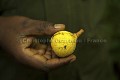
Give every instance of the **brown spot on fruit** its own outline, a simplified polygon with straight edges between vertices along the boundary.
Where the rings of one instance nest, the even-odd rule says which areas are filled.
[[[65,44],[64,48],[65,50],[67,46]]]

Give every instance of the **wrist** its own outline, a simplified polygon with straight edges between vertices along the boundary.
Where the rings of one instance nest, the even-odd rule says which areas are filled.
[[[7,37],[10,37],[10,34],[14,34],[15,36],[14,31],[17,31],[20,30],[20,26],[24,22],[24,20],[29,19],[30,18],[24,17],[24,16],[8,16],[8,17],[2,17],[2,16],[0,16],[0,47],[3,44],[4,40],[7,40]],[[12,37],[12,35],[11,36]],[[9,35],[9,36],[8,35]]]
[[[4,33],[4,28],[5,28],[3,24],[4,24],[4,18],[2,17],[0,17],[0,45],[2,42],[2,37],[4,36],[3,31]]]
[[[14,17],[10,16],[12,17],[6,17],[0,16],[0,46],[3,44],[4,40],[4,39],[8,34],[9,36],[9,32],[12,28],[10,27],[13,26],[14,23],[13,20]]]

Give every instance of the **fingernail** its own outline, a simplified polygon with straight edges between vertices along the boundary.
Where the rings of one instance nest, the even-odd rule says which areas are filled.
[[[66,26],[63,24],[56,24],[55,23],[54,28],[62,28]]]
[[[70,63],[74,62],[76,59],[75,55],[73,59],[71,59]]]
[[[75,59],[73,59],[69,62],[71,63],[75,61]]]

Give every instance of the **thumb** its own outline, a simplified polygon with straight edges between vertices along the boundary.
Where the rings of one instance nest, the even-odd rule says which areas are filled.
[[[24,35],[52,35],[58,31],[63,30],[65,29],[65,25],[63,24],[55,24],[45,21],[33,20],[31,20],[27,22],[26,25],[23,26],[26,28],[23,28],[22,33],[24,33]]]
[[[50,25],[44,29],[44,34],[48,35],[52,35],[57,32],[65,29],[65,25],[63,24],[54,24],[53,26],[51,25],[50,27]]]
[[[24,29],[23,32],[27,35],[39,35],[37,36],[42,35],[52,35],[57,32],[65,29],[65,25],[63,24],[55,24],[44,21],[34,20],[32,20],[28,22],[27,27],[28,25],[27,29]]]

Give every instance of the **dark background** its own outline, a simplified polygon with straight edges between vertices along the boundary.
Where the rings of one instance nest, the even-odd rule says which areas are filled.
[[[1,50],[0,57],[0,80],[68,80],[115,80],[119,78],[120,74],[120,21],[120,0],[0,0],[0,15],[3,16],[12,16],[16,15],[29,17],[29,18],[42,20],[49,21],[55,23],[64,23],[66,26],[66,30],[73,32],[77,32],[77,31],[82,28],[86,31],[85,32],[79,39],[80,42],[77,43],[77,47],[74,54],[77,56],[77,60],[73,63],[62,67],[49,73],[34,69],[28,66],[22,64],[17,61],[12,57]],[[96,41],[97,39],[97,42],[93,42]],[[99,41],[102,40],[102,42]]]

